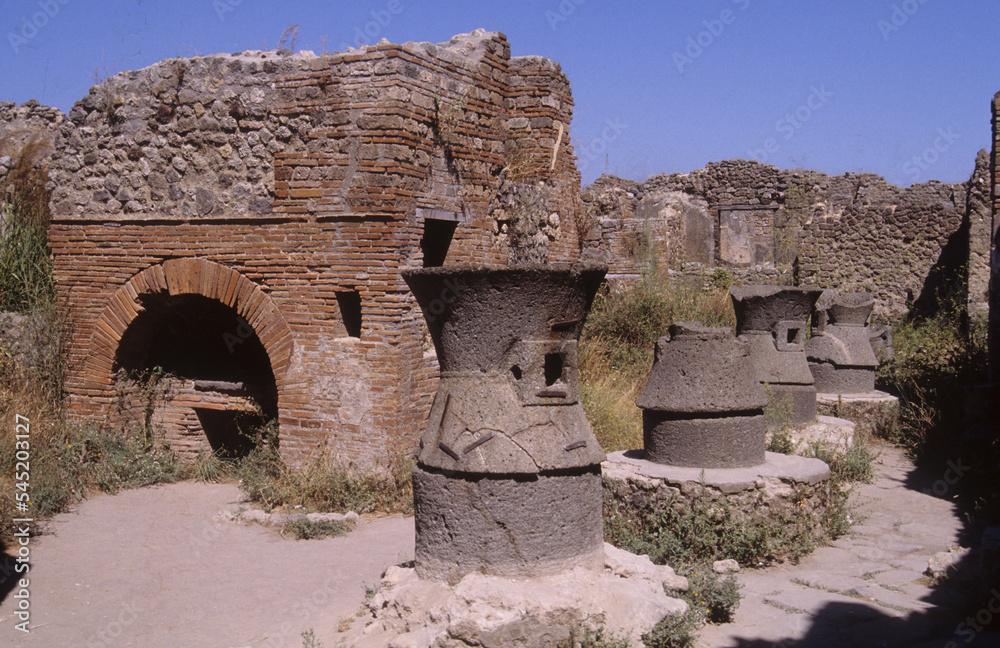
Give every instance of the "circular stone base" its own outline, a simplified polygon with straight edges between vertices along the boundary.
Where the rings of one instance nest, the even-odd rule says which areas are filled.
[[[899,415],[899,399],[895,396],[879,391],[871,391],[867,393],[817,393],[817,407],[820,414],[847,419],[859,424],[864,423],[875,424],[883,420],[897,420]]]
[[[822,393],[837,393],[846,394],[869,393],[875,390],[876,367],[861,368],[855,367],[838,367],[832,364],[824,362],[810,362],[809,367],[814,379],[817,392]]]
[[[597,570],[579,568],[558,574],[515,579],[471,573],[455,584],[423,579],[412,569],[390,566],[367,605],[372,615],[364,626],[356,622],[337,644],[363,648],[447,646],[451,648],[545,648],[580,644],[581,635],[602,629],[614,636],[626,637],[634,647],[641,645],[641,635],[667,616],[679,616],[689,608],[685,602],[669,596],[667,591],[687,591],[689,583],[669,567],[653,565],[647,556],[637,556],[606,544],[606,553]]]
[[[763,413],[756,415],[701,418],[671,419],[663,412],[644,410],[643,417],[645,458],[655,463],[702,468],[733,468],[759,465],[765,462],[765,418]]]
[[[416,466],[413,471],[416,537],[415,568],[421,578],[437,579],[455,583],[470,572],[517,578],[562,572],[577,567],[600,569],[603,564],[602,485],[600,466],[533,475],[501,476],[468,475]]]
[[[703,484],[727,495],[761,488],[761,480],[778,480],[786,482],[814,485],[827,481],[830,474],[828,465],[819,459],[767,452],[764,464],[748,468],[708,469],[672,466],[650,462],[644,458],[642,449],[611,453],[602,465],[605,479],[621,480],[635,476],[656,480],[678,487],[688,484]]]
[[[849,420],[828,416],[819,415],[813,424],[789,429],[785,431],[790,436],[794,446],[794,453],[801,453],[814,444],[818,444],[835,453],[844,453],[853,445],[856,424]]]
[[[767,452],[765,463],[751,468],[707,469],[669,466],[650,462],[642,458],[643,450],[612,453],[602,465],[606,492],[612,516],[617,516],[631,523],[657,523],[668,506],[680,511],[696,507],[702,502],[710,502],[729,511],[735,524],[747,524],[761,520],[783,524],[792,518],[818,538],[824,535],[822,521],[828,507],[830,470],[826,463],[817,459]]]

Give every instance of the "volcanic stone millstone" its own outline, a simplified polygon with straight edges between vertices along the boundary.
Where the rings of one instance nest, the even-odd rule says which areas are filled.
[[[769,405],[779,411],[788,410],[789,422],[793,427],[807,425],[816,421],[816,389],[805,352],[805,332],[811,312],[822,291],[816,289],[782,286],[748,286],[731,288],[730,292],[736,314],[737,334],[749,342],[751,359],[758,380],[767,384]]]
[[[526,265],[501,267],[457,266],[404,270],[403,275],[424,313],[439,358],[441,378],[418,454],[419,465],[471,474],[521,474],[598,465],[606,458],[585,416],[578,397],[578,340],[585,317],[607,269],[603,266],[576,264],[572,265]]]
[[[758,414],[703,418],[670,418],[666,413],[647,410],[643,412],[644,442],[644,458],[655,463],[686,467],[715,468],[733,468],[757,466],[765,463],[765,418],[762,412]]]
[[[821,393],[869,393],[874,391],[875,378],[878,362],[871,340],[872,335],[866,323],[874,307],[874,299],[870,293],[855,293],[841,294],[833,290],[826,290],[817,303],[813,323],[813,335],[806,344],[806,353],[817,391]]]
[[[603,566],[602,487],[600,462],[606,458],[587,421],[578,397],[577,342],[588,310],[605,273],[604,266],[575,266],[451,267],[403,271],[403,275],[421,306],[438,354],[442,376],[413,471],[416,535],[415,566],[420,577],[456,582],[473,570],[500,576],[522,577],[561,572],[581,566],[597,570]]]
[[[525,577],[562,572],[578,566],[599,570],[603,563],[602,484],[600,466],[575,470],[532,475],[502,476],[467,475],[418,466],[413,471],[416,531],[415,566],[420,577],[456,582],[472,571],[511,577]]]
[[[643,392],[637,400],[637,405],[642,408],[645,458],[652,462],[678,466],[712,468],[751,467],[765,462],[765,425],[763,409],[767,402],[767,395],[754,374],[747,344],[734,338],[729,328],[710,328],[691,323],[676,323],[670,327],[669,334],[657,341],[654,364]]]

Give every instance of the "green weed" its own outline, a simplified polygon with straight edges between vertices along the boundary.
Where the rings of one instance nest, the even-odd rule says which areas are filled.
[[[346,521],[310,521],[305,517],[287,521],[282,527],[280,535],[293,537],[298,540],[304,540],[319,539],[344,535],[354,528],[354,524]]]
[[[260,504],[268,510],[298,506],[314,511],[404,514],[412,514],[412,487],[411,480],[412,460],[399,456],[391,457],[386,468],[366,470],[344,463],[326,455],[319,456],[298,469],[284,464],[275,446],[259,445],[246,456],[235,464],[235,475],[240,481],[240,485],[249,500]]]

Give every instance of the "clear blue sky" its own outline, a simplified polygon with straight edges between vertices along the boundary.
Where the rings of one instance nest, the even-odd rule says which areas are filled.
[[[783,168],[799,167],[833,173],[872,171],[901,186],[933,179],[956,183],[969,178],[977,150],[990,147],[990,102],[1000,84],[1000,4],[994,0],[723,0],[639,2],[596,0],[516,0],[488,3],[453,0],[269,1],[261,0],[0,0],[0,99],[21,103],[32,98],[67,111],[100,76],[146,66],[168,57],[274,48],[286,27],[300,24],[296,48],[330,52],[356,43],[365,30],[367,41],[442,41],[479,27],[506,33],[514,55],[538,54],[560,61],[572,84],[576,105],[572,133],[586,184],[605,171],[638,180],[660,172],[686,172],[717,160],[754,157]]]

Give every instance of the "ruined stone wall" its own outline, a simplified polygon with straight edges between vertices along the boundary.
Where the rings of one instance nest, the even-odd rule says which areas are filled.
[[[1000,229],[1000,92],[997,92],[992,101],[992,150],[990,155],[989,174],[991,188],[990,197],[992,216],[992,233],[990,249],[989,315],[989,365],[990,381],[994,383],[1000,382],[1000,253],[998,237],[998,229]]]
[[[53,146],[56,132],[66,117],[59,109],[40,105],[34,99],[19,106],[10,102],[0,102],[0,185],[15,164],[18,156],[30,142],[34,142],[40,145],[36,155],[47,155]]]
[[[586,208],[602,225],[594,246],[609,257],[614,273],[637,274],[648,269],[650,260],[632,251],[641,248],[630,241],[641,240],[663,266],[675,268],[687,263],[726,267],[744,282],[785,282],[851,291],[870,291],[876,295],[878,316],[897,316],[912,307],[934,310],[950,299],[968,303],[971,311],[982,313],[988,269],[983,252],[987,216],[981,198],[986,158],[981,156],[976,171],[968,183],[954,185],[932,182],[901,188],[886,183],[879,175],[850,173],[832,177],[815,171],[781,171],[772,166],[740,160],[720,162],[686,174],[659,175],[639,184],[605,176],[583,191]],[[770,219],[773,260],[765,263],[724,264],[720,261],[726,239],[725,206],[739,206],[746,218]],[[968,280],[968,284],[951,281],[956,277]]]
[[[60,299],[69,317],[67,394],[69,411],[80,416],[105,416],[111,411],[121,346],[153,299],[198,295],[232,308],[231,329],[217,330],[231,353],[240,354],[258,341],[266,351],[276,388],[281,451],[292,459],[322,449],[357,461],[411,448],[426,420],[438,368],[420,312],[400,276],[400,268],[426,263],[503,265],[515,255],[499,209],[502,184],[537,188],[544,197],[544,216],[527,227],[539,257],[556,262],[580,258],[575,228],[579,179],[569,138],[572,102],[568,83],[556,64],[537,58],[512,59],[503,34],[477,32],[440,43],[385,44],[328,55],[253,52],[170,60],[110,78],[77,104],[61,125],[51,165],[53,221],[49,232]],[[185,411],[165,417],[197,433]],[[193,392],[187,388],[178,408],[192,408]],[[203,396],[207,408],[218,407],[213,397]]]

